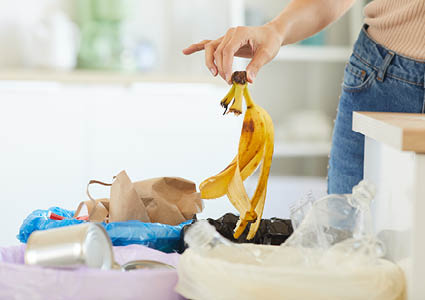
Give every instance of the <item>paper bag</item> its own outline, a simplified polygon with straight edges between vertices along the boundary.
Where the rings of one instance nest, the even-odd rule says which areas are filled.
[[[131,220],[138,220],[144,222],[151,222],[146,210],[144,203],[140,200],[139,196],[133,186],[133,184],[128,176],[124,170],[116,176],[111,188],[110,200],[109,207],[109,222],[117,222]]]
[[[202,202],[200,198],[200,194],[196,192],[196,187],[195,183],[179,177],[162,177],[135,182],[134,181],[133,185],[142,202],[143,202],[150,217],[152,222],[165,223],[163,224],[176,225],[190,219],[197,213],[201,212],[203,208]]]
[[[83,206],[86,206],[87,211],[89,218],[87,219],[91,222],[101,222],[106,221],[109,213],[109,199],[105,198],[104,199],[92,200],[85,201],[80,203],[76,211],[75,210],[74,218],[77,218],[79,216]]]
[[[92,180],[87,184],[86,192],[90,200],[86,201],[80,203],[77,209],[74,214],[74,218],[78,217],[81,212],[83,207],[85,206],[89,217],[89,222],[101,222],[106,221],[109,214],[109,199],[107,198],[98,199],[96,200],[92,198],[89,192],[89,186],[92,184],[100,184],[106,186],[111,186],[111,184],[104,183],[96,180]]]
[[[93,183],[102,184],[107,186],[111,186],[110,199],[106,199],[94,200],[87,191],[90,201],[82,202],[77,210],[76,215],[80,212],[82,205],[86,205],[89,215],[89,220],[96,222],[116,222],[132,220],[173,225],[177,225],[185,221],[193,218],[195,214],[200,213],[203,208],[203,203],[200,197],[200,193],[196,192],[196,187],[195,183],[185,179],[177,177],[163,177],[134,182],[132,182],[124,170],[116,176],[112,185],[93,180],[89,182],[89,185]]]

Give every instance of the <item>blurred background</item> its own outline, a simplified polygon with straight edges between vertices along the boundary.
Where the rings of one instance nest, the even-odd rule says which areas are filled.
[[[0,169],[0,200],[3,206],[0,215],[0,245],[17,244],[16,235],[24,217],[34,210],[57,206],[72,209],[87,198],[84,187],[91,178],[109,182],[120,170],[126,170],[134,181],[159,176],[178,176],[190,179],[197,183],[223,169],[236,154],[242,119],[231,115],[223,116],[219,102],[228,90],[227,84],[219,78],[213,78],[205,66],[202,52],[185,58],[180,51],[193,42],[220,37],[230,26],[247,25],[261,25],[273,18],[290,1],[262,0],[39,0],[0,0]],[[275,123],[276,145],[264,217],[289,217],[288,206],[310,191],[317,197],[326,193],[326,175],[331,133],[336,111],[344,67],[361,26],[364,1],[358,0],[348,14],[321,33],[297,44],[282,48],[276,59],[262,69],[251,89],[254,99],[269,111]],[[229,211],[235,212],[226,198],[205,201],[205,211],[199,216],[216,218]],[[107,196],[109,191],[103,187],[91,191],[97,197]],[[234,65],[234,70],[242,70],[248,62],[239,58]],[[249,193],[255,191],[255,175],[246,182]]]

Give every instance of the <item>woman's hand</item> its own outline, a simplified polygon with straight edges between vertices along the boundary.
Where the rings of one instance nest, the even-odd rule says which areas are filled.
[[[205,50],[205,59],[206,65],[214,76],[218,74],[230,83],[232,70],[233,57],[238,56],[252,59],[246,69],[247,73],[248,81],[252,83],[260,68],[265,64],[272,60],[277,54],[281,46],[297,42],[315,34],[344,14],[353,4],[356,0],[292,0],[277,17],[270,22],[260,27],[238,27],[229,29],[227,33],[222,37],[216,40],[205,40],[199,43],[194,44],[183,50],[184,54],[188,55],[198,51]]]
[[[229,29],[225,35],[215,40],[205,40],[199,43],[193,44],[182,51],[186,56],[199,51],[205,50],[205,64],[214,76],[218,74],[230,84],[232,71],[233,56],[248,58],[252,58],[246,69],[248,82],[252,83],[261,67],[273,59],[277,54],[283,42],[281,35],[270,23],[259,27],[247,27],[243,26]]]

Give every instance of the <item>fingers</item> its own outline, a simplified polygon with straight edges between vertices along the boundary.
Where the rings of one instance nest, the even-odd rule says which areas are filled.
[[[213,76],[215,76],[218,74],[218,70],[216,65],[214,62],[214,54],[218,45],[222,42],[223,38],[224,37],[222,37],[218,39],[213,41],[209,40],[205,40],[198,43],[193,44],[183,50],[183,54],[188,55],[192,54],[199,51],[205,50],[205,63],[208,69],[209,69]]]
[[[249,38],[248,34],[243,27],[238,27],[234,33],[233,36],[223,49],[222,60],[222,72],[224,73],[226,81],[231,84],[232,67],[234,58],[236,52],[247,43]]]
[[[184,49],[183,50],[183,54],[188,55],[192,54],[199,51],[204,50],[206,44],[207,44],[211,41],[209,40],[205,40],[198,43],[193,44],[188,47]]]
[[[209,69],[213,76],[216,76],[218,72],[217,67],[214,62],[214,53],[216,48],[218,44],[218,42],[214,41],[213,42],[207,43],[205,46],[205,63],[208,69]]]
[[[246,69],[248,82],[253,83],[254,80],[260,68],[264,66],[266,63],[270,62],[273,57],[273,55],[265,48],[259,48],[255,53],[251,61],[248,65]]]
[[[230,28],[225,35],[217,40],[207,40],[194,44],[183,50],[184,55],[188,55],[200,51],[205,50],[205,64],[210,71],[214,76],[219,75],[231,85],[232,67],[235,55],[248,58],[253,57],[246,69],[248,82],[252,84],[260,68],[270,61],[277,53],[280,46],[279,38],[273,35],[273,33],[261,28],[242,27]]]
[[[224,72],[223,71],[223,50],[227,43],[232,39],[235,28],[230,28],[227,32],[225,36],[223,38],[221,42],[216,49],[214,53],[214,57],[218,71],[218,72],[223,79],[226,80],[226,76]]]

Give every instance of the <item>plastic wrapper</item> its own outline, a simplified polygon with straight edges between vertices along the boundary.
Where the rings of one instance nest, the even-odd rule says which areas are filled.
[[[247,240],[248,231],[246,231],[237,239],[234,238],[233,234],[235,226],[239,219],[239,217],[230,213],[228,213],[217,219],[208,218],[207,220],[222,236],[235,243],[249,243],[269,245],[281,245],[293,232],[291,221],[277,218],[266,219],[262,219],[258,231],[252,240]],[[184,239],[185,233],[191,228],[192,224],[184,226],[182,233],[182,239]],[[185,248],[187,248],[187,244],[185,244]]]
[[[44,268],[37,266],[29,266],[24,264],[25,245],[4,248],[0,248],[0,299],[64,299],[138,299],[173,300],[183,300],[174,290],[177,280],[177,272],[173,270],[141,270],[126,272],[114,270],[100,270],[81,267],[77,270]],[[123,247],[114,247],[114,256],[118,263],[123,264],[131,260],[145,259],[159,261],[176,266],[180,255],[175,253],[168,254],[138,245],[132,245]]]
[[[276,299],[295,300],[304,299],[327,300],[405,300],[405,279],[402,270],[395,264],[381,258],[384,253],[382,245],[371,232],[370,202],[374,196],[373,188],[364,182],[353,189],[353,195],[330,195],[319,200],[314,203],[290,238],[280,246],[270,246],[247,244],[235,244],[219,235],[213,227],[206,222],[197,222],[187,233],[185,239],[189,246],[182,256],[178,266],[179,281],[176,290],[186,297],[194,300],[209,299]]]
[[[147,246],[151,248],[165,252],[180,252],[182,247],[181,234],[182,228],[186,225],[191,224],[192,219],[175,226],[157,223],[145,223],[138,221],[115,222],[109,223],[101,223],[106,230],[114,246],[124,246],[133,244],[137,244]],[[38,230],[44,230],[54,228],[79,224],[85,221],[73,219],[74,211],[67,210],[57,207],[53,207],[48,210],[37,210],[31,213],[24,221],[20,229],[17,237],[21,242],[25,243],[33,231]],[[63,220],[53,220],[47,217],[49,211],[66,218]]]
[[[290,216],[292,223],[293,229],[299,228],[298,227],[304,218],[306,214],[311,208],[315,200],[311,191],[307,194],[307,195],[298,201],[290,205]]]

